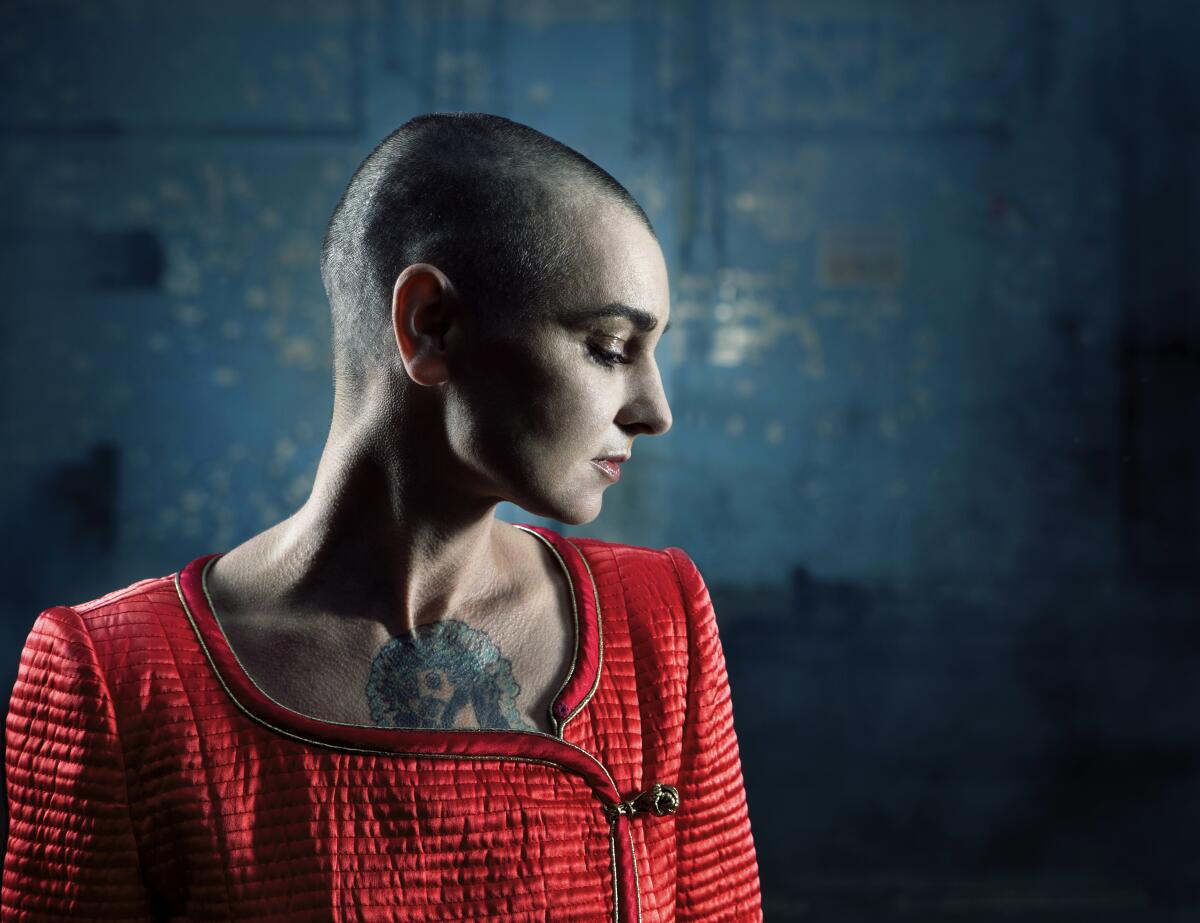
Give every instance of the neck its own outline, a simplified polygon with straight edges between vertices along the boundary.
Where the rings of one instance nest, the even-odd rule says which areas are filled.
[[[454,470],[440,440],[418,425],[404,428],[409,437],[390,432],[385,451],[375,434],[387,431],[370,421],[370,414],[336,413],[309,498],[295,514],[226,554],[218,563],[242,606],[258,611],[347,616],[381,622],[394,634],[449,617],[512,592],[520,538],[512,527],[494,517],[498,499],[471,492],[470,473]]]

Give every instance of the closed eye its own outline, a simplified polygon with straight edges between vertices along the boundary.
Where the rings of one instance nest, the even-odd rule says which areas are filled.
[[[589,352],[593,359],[602,365],[611,368],[619,364],[625,364],[629,362],[629,359],[621,353],[603,349],[591,342],[587,342]]]

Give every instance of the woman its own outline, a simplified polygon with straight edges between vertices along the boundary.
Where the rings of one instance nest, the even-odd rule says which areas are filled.
[[[709,595],[693,561],[678,547],[659,551],[508,525],[494,516],[501,500],[563,523],[591,522],[639,436],[666,433],[672,421],[653,352],[668,324],[668,272],[648,219],[625,190],[590,160],[526,126],[479,113],[414,118],[382,141],[355,174],[332,216],[322,253],[322,272],[333,313],[335,392],[333,420],[309,500],[292,516],[234,548],[80,605],[51,607],[33,625],[11,701],[7,745],[10,833],[4,868],[4,919],[760,920],[759,889],[724,664]]]

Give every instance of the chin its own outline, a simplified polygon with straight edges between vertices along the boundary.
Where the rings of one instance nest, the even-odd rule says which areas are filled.
[[[592,495],[559,497],[547,497],[529,498],[529,503],[514,499],[512,502],[534,515],[556,521],[565,525],[579,525],[591,522],[597,518],[602,510],[602,493],[597,493]]]
[[[566,525],[579,525],[589,523],[595,520],[598,516],[601,510],[598,503],[595,509],[584,513],[568,515],[562,514],[554,516],[556,520]]]

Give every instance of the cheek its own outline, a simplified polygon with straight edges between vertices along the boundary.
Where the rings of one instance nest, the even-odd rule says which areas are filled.
[[[604,390],[585,377],[575,376],[555,378],[550,381],[548,390],[540,393],[523,408],[515,408],[516,426],[522,439],[535,443],[539,451],[575,453],[583,446],[594,448],[594,443],[605,437],[604,428],[606,411]]]
[[[449,396],[449,434],[458,457],[470,460],[474,466],[506,481],[538,480],[586,461],[592,454],[609,445],[609,429],[619,409],[620,374],[609,372],[589,360],[574,344],[567,343],[544,349],[494,347],[474,364],[469,375]]]
[[[477,394],[478,406],[485,409],[490,420],[504,420],[512,434],[552,442],[590,424],[601,414],[606,392],[613,388],[604,369],[590,369],[586,361],[567,345],[538,352],[513,352],[495,355],[481,376]]]
[[[564,403],[564,383],[561,377],[526,353],[494,353],[472,369],[469,377],[449,393],[447,406],[449,435],[458,456],[471,459],[482,468],[509,468],[517,457],[537,451],[554,437],[569,412]]]

